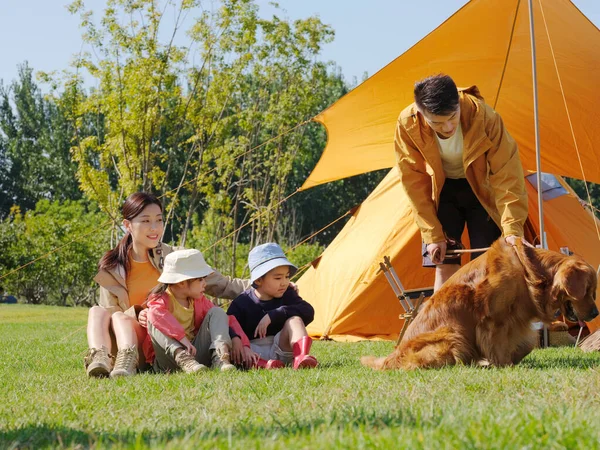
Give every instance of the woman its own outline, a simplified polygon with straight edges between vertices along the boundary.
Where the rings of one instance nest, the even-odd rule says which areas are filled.
[[[145,363],[144,353],[138,344],[144,342],[147,334],[145,312],[140,312],[150,290],[156,285],[163,268],[164,257],[175,249],[161,242],[164,229],[161,203],[154,195],[142,192],[136,192],[128,197],[122,207],[123,225],[126,230],[126,234],[115,248],[107,252],[99,261],[99,271],[94,279],[100,286],[99,306],[92,307],[89,312],[87,332],[89,349],[84,361],[89,376],[100,377],[108,376],[115,377],[135,374],[139,361]],[[226,277],[216,271],[206,277],[205,292],[211,296],[225,298],[234,298],[250,286],[248,281]],[[113,335],[116,341],[116,359],[113,366],[113,352],[115,348]]]

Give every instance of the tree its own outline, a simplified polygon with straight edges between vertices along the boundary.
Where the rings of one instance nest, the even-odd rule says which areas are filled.
[[[0,83],[0,161],[2,165],[0,172],[0,218],[5,217],[12,206],[16,205],[23,211],[33,209],[37,201],[45,198],[52,200],[78,199],[82,197],[74,177],[76,166],[70,156],[70,129],[62,110],[52,101],[43,97],[39,88],[33,80],[32,69],[25,64],[19,67],[19,79],[6,86]]]
[[[8,217],[0,223],[0,242],[2,249],[0,256],[0,273],[6,277],[1,281],[6,290],[16,295],[23,301],[34,304],[44,303],[62,305],[94,305],[97,288],[92,280],[97,270],[97,262],[108,246],[107,217],[93,205],[89,205],[82,201],[51,202],[47,200],[40,200],[35,209],[22,214],[18,207],[14,207]],[[49,252],[50,255],[12,273],[8,273]]]

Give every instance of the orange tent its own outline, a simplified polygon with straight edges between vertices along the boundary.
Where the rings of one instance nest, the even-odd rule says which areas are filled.
[[[379,263],[388,255],[406,290],[432,286],[434,270],[421,267],[421,240],[419,230],[414,223],[406,195],[401,187],[396,169],[393,169],[362,204],[339,234],[309,270],[298,281],[301,295],[315,307],[315,320],[307,327],[311,336],[339,340],[375,339],[396,339],[402,323],[399,317],[402,311],[398,301],[383,274],[379,272]],[[543,184],[549,199],[544,199],[545,229],[549,248],[557,251],[564,247],[582,256],[596,268],[600,263],[600,240],[597,236],[595,219],[592,213],[582,206],[578,197],[560,177],[544,174]],[[528,177],[526,183],[529,199],[530,223],[528,239],[533,242],[538,233],[537,204],[535,174]],[[588,324],[591,332],[600,327],[600,318]],[[465,235],[462,242],[468,242]]]
[[[393,139],[396,121],[401,110],[411,102],[414,82],[427,76],[442,72],[450,75],[459,86],[477,85],[488,103],[500,113],[508,130],[517,141],[524,169],[536,170],[535,158],[532,71],[528,9],[528,2],[524,0],[471,0],[444,23],[399,57],[315,118],[327,128],[328,144],[320,160],[301,188],[306,189],[316,185],[394,165]],[[600,90],[598,86],[600,62],[600,32],[569,0],[535,0],[534,15],[537,60],[540,139],[543,171],[600,183],[600,161],[594,148],[600,148]]]
[[[393,140],[397,116],[411,101],[414,81],[439,72],[450,74],[460,86],[476,84],[486,99],[502,116],[508,130],[517,141],[524,169],[535,170],[533,99],[528,4],[525,0],[472,0],[443,24],[398,58],[315,118],[327,128],[328,143],[318,164],[303,185],[303,189],[342,178],[395,165]],[[401,326],[399,304],[382,274],[377,274],[379,261],[388,254],[406,289],[432,286],[434,273],[421,268],[419,234],[394,169],[371,194],[318,261],[298,282],[304,296],[316,309],[315,321],[308,330],[314,336],[342,339],[365,338],[395,338]],[[600,35],[597,28],[568,0],[539,0],[534,3],[538,82],[539,123],[542,171],[600,182],[600,164],[594,147],[600,148],[598,69],[600,65]],[[559,178],[567,194],[544,202],[545,224],[549,248],[568,247],[596,266],[600,263],[600,239],[593,216],[581,206],[576,196]],[[536,189],[528,182],[530,215],[534,235],[538,230]],[[600,326],[600,320],[589,324],[592,331]]]

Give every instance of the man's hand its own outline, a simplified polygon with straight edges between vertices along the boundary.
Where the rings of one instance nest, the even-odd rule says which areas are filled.
[[[522,242],[522,244],[528,247],[533,248],[533,245],[532,245],[522,237],[521,237],[514,235],[510,235],[505,237],[505,239],[506,243],[512,246],[515,246],[518,241]]]
[[[261,320],[258,325],[254,333],[254,337],[257,338],[264,338],[266,335],[267,329],[269,325],[271,322],[271,320],[268,314],[265,314],[265,315]]]
[[[437,242],[433,243],[427,245],[427,251],[430,256],[431,261],[435,264],[441,264],[445,258],[446,255],[447,245],[446,241]]]

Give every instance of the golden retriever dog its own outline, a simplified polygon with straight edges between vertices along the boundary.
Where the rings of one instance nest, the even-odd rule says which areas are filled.
[[[467,364],[506,366],[519,363],[535,346],[538,334],[531,326],[533,321],[552,322],[555,313],[559,308],[567,319],[590,321],[600,313],[595,305],[597,282],[596,271],[579,256],[566,256],[557,252],[529,247],[520,243],[513,247],[500,238],[481,256],[465,265],[446,282],[424,305],[414,320],[409,326],[403,339],[390,356],[379,358],[368,356],[361,359],[362,364],[378,369],[398,369],[437,368],[448,365]]]

